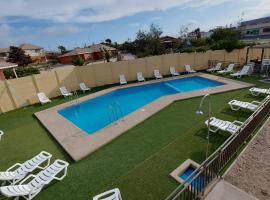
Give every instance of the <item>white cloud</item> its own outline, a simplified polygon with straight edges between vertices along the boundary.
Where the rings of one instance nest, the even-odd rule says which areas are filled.
[[[227,1],[232,1],[230,0],[157,0],[153,1],[149,0],[102,0],[56,0],[48,0],[44,1],[40,0],[29,0],[25,1],[21,0],[10,0],[8,1],[0,1],[0,7],[3,8],[0,13],[0,20],[4,21],[5,18],[11,16],[24,17],[28,17],[36,19],[42,19],[51,20],[57,22],[98,22],[110,20],[132,15],[141,12],[145,11],[166,10],[178,6],[188,7],[209,6],[215,5]]]
[[[269,16],[270,14],[270,0],[256,0],[256,3],[254,4],[255,1],[253,0],[247,0],[245,1],[250,2],[253,4],[249,6],[243,8],[244,15],[244,19],[246,20],[258,18],[263,17]]]
[[[79,28],[73,25],[54,25],[56,26],[51,26],[46,28],[41,31],[41,34],[45,36],[64,36],[77,33],[80,31]]]
[[[37,40],[46,39],[50,37],[52,38],[54,37],[61,36],[61,38],[67,36],[80,32],[80,29],[73,25],[65,25],[51,26],[44,29],[38,30],[28,26],[20,27],[22,28],[13,27],[12,25],[4,24],[0,24],[0,47],[6,47],[14,45],[18,45],[22,43],[31,43],[33,39]]]

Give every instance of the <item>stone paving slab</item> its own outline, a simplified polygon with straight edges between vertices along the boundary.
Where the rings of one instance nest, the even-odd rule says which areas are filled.
[[[250,87],[254,85],[209,74],[199,73],[190,75],[186,75],[158,80],[149,81],[142,83],[138,83],[115,87],[103,90],[83,97],[78,99],[79,102],[85,101],[96,97],[106,93],[111,92],[117,89],[147,84],[176,79],[179,79],[187,77],[198,76],[212,80],[224,83],[224,85],[185,93],[181,93],[162,97],[148,104],[134,112],[128,115],[116,122],[90,135],[86,133],[74,125],[59,114],[58,111],[64,108],[75,104],[76,100],[65,103],[46,110],[35,113],[35,115],[51,134],[74,160],[77,161],[83,158],[114,139],[141,122],[175,101],[186,99],[193,97],[203,96],[208,93],[213,94]]]
[[[258,200],[258,199],[250,195],[229,183],[223,180],[220,180],[215,186],[208,194],[205,198],[205,200]]]

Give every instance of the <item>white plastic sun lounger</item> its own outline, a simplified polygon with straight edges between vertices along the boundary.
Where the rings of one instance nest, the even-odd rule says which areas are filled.
[[[49,184],[52,180],[62,180],[66,177],[67,173],[67,167],[70,164],[62,160],[55,160],[53,164],[52,164],[47,168],[41,171],[36,175],[32,175],[32,174],[28,176],[17,185],[7,186],[0,187],[0,190],[1,194],[7,197],[22,197],[28,200],[32,199],[41,191],[44,186]],[[64,173],[61,177],[57,177],[57,175],[63,171],[64,169]]]
[[[144,82],[145,80],[144,76],[143,76],[142,72],[137,72],[137,81],[140,82]]]
[[[176,71],[175,67],[170,67],[170,72],[172,76],[179,76],[179,72]]]
[[[23,163],[22,164],[18,163],[15,164],[5,171],[1,172],[0,173],[0,181],[1,181],[5,182],[3,184],[7,182],[7,181],[11,183],[12,184],[14,184],[21,180],[29,173],[30,173],[36,169],[44,169],[49,166],[52,155],[49,153],[45,151],[43,151],[31,159],[26,161]],[[41,166],[41,165],[46,162],[46,164],[45,166]]]
[[[222,63],[217,63],[215,67],[210,68],[205,71],[209,72],[215,72],[221,70]]]
[[[235,120],[234,122],[226,121],[220,119],[214,118],[216,117],[211,117],[210,120],[209,124],[210,126],[210,131],[215,133],[219,130],[225,131],[231,133],[231,134],[235,134],[241,127],[243,124],[242,122]],[[209,120],[205,121],[206,126],[208,126],[208,121]]]
[[[1,129],[0,132],[0,142],[1,140],[1,139],[4,134],[4,133]]]
[[[156,79],[160,79],[163,78],[163,77],[158,69],[155,69],[154,72],[154,76]]]
[[[217,73],[219,74],[223,74],[232,73],[234,69],[235,64],[234,63],[230,63],[232,64],[229,64],[227,68],[223,70],[218,71]]]
[[[127,84],[127,82],[124,74],[120,74],[119,76],[120,84],[121,85]]]
[[[59,88],[61,93],[64,97],[68,97],[73,95],[73,93],[68,91],[66,88],[67,87],[62,86],[64,87],[61,87]]]
[[[240,101],[236,100],[233,100],[228,103],[230,106],[232,110],[237,111],[242,108],[243,109],[250,110],[248,111],[253,111],[257,110],[257,109],[260,105],[262,102],[255,101],[249,102]]]
[[[254,88],[250,88],[249,90],[253,96],[257,96],[261,94],[265,94],[270,95],[270,89],[265,89],[253,87]]]
[[[185,69],[187,73],[196,73],[196,71],[192,69],[193,68],[189,65],[185,65]]]
[[[85,83],[80,83],[79,86],[81,91],[84,92],[92,90],[87,86],[86,87]]]
[[[46,93],[41,92],[39,93],[37,93],[38,98],[40,102],[42,105],[48,103],[52,102],[51,101],[45,94]]]
[[[243,69],[239,71],[230,75],[233,77],[241,78],[242,76],[249,75],[252,73],[252,66],[248,65],[246,65],[242,68]]]
[[[93,200],[122,200],[121,193],[120,195],[120,190],[118,188],[114,188],[116,189],[113,189],[98,195],[94,197],[93,196]]]

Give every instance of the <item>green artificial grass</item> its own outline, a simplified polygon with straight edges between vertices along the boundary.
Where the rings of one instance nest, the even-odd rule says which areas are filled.
[[[67,177],[61,182],[56,181],[43,189],[42,191],[35,199],[39,200],[58,199],[83,200],[90,199],[95,195],[105,191],[114,187],[120,188],[123,199],[133,200],[144,199],[151,200],[164,199],[178,186],[177,182],[168,175],[184,161],[189,158],[201,163],[205,158],[206,146],[207,142],[206,138],[207,130],[204,122],[208,115],[196,116],[195,112],[200,102],[201,98],[194,98],[173,103],[143,122],[77,163],[73,162],[61,147],[42,126],[34,116],[35,112],[57,105],[66,101],[62,98],[55,98],[52,103],[45,106],[35,105],[24,108],[4,114],[0,115],[0,128],[6,133],[0,143],[0,170],[5,170],[10,166],[17,162],[22,162],[43,150],[47,151],[53,154],[53,159],[62,159],[67,160],[70,164]],[[213,116],[232,121],[235,120],[243,121],[251,114],[243,111],[238,112],[231,111],[227,103],[230,99],[248,100],[246,101],[258,100],[262,100],[263,97],[254,97],[250,95],[248,89],[234,91],[215,95],[212,96],[212,104]],[[210,134],[210,151],[212,152],[218,148],[230,135],[226,133]],[[261,87],[269,87],[269,85],[257,81],[257,77],[247,77],[240,80],[253,83]],[[95,90],[99,90],[106,87],[102,87]],[[5,198],[0,196],[0,199]]]

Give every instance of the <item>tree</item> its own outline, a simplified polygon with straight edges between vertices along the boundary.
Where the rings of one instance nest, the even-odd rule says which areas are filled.
[[[108,44],[111,45],[112,44],[112,40],[108,38],[104,41]]]
[[[68,53],[67,52],[67,51],[66,47],[65,47],[61,45],[59,45],[58,48],[61,53],[62,54]]]
[[[196,38],[190,40],[190,41],[193,47],[198,47],[205,46],[207,43],[205,39],[199,38],[194,39]]]
[[[25,66],[31,63],[32,63],[31,57],[29,55],[25,55],[25,52],[20,48],[14,46],[10,46],[10,52],[8,58],[8,62],[16,63],[20,66]]]
[[[109,61],[110,63],[110,58],[112,57],[111,53],[106,49],[104,48],[102,49],[103,55],[108,63]]]
[[[158,25],[152,23],[150,26],[150,30],[148,34],[149,34],[150,37],[154,39],[159,39],[163,32],[161,27]]]
[[[210,38],[213,42],[217,42],[223,40],[239,40],[241,36],[241,34],[239,30],[231,28],[219,28],[212,30],[212,34]]]
[[[244,43],[240,41],[241,34],[239,30],[232,28],[218,28],[214,30],[212,30],[212,34],[209,41],[212,50],[224,49],[229,52],[230,52],[234,49],[238,49],[246,47]]]
[[[136,54],[136,46],[135,42],[131,41],[131,39],[129,39],[123,43],[118,45],[118,49],[122,51],[128,52],[134,54]]]
[[[152,55],[159,55],[165,53],[165,47],[160,42],[160,37],[162,33],[162,29],[157,25],[153,24],[151,24],[149,28],[149,31],[141,30],[138,31],[136,35],[136,38],[133,44],[135,47],[137,56],[140,57],[142,57]]]
[[[189,30],[189,26],[187,25],[182,25],[180,28],[179,34],[181,36],[179,37],[183,39],[187,37]]]
[[[73,65],[78,66],[83,66],[85,64],[85,60],[83,59],[79,56],[75,58],[72,62]]]
[[[195,34],[197,39],[200,39],[201,37],[201,33],[200,28],[198,28],[193,31]]]

